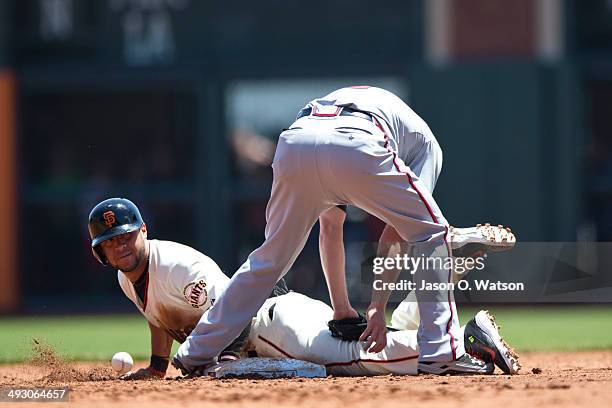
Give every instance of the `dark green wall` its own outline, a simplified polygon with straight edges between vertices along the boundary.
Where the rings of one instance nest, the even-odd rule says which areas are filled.
[[[175,47],[170,57],[140,65],[210,64],[228,75],[241,76],[256,74],[262,76],[278,75],[280,71],[290,75],[343,71],[342,65],[352,64],[355,70],[364,65],[393,66],[422,55],[422,0],[393,0],[377,3],[366,0],[332,0],[315,4],[274,0],[259,2],[243,0],[170,2],[163,1],[140,5],[138,1],[113,2],[106,0],[85,0],[73,1],[73,30],[66,38],[45,40],[40,33],[40,9],[38,0],[12,0],[15,6],[16,36],[20,39],[15,53],[20,64],[66,62],[92,63],[102,65],[135,64],[125,56],[125,37],[146,40],[150,36],[151,15],[169,22]],[[129,20],[137,27],[131,35],[126,35],[124,27],[130,26]]]
[[[485,221],[511,225],[522,240],[567,240],[575,238],[577,214],[580,205],[577,168],[577,151],[580,145],[578,128],[573,97],[574,76],[569,68],[544,68],[532,63],[503,63],[495,64],[465,65],[438,69],[427,67],[417,67],[411,71],[411,101],[415,109],[430,125],[444,150],[444,166],[434,194],[451,224],[464,225]]]
[[[0,1],[0,69],[3,68],[10,63],[10,33],[12,22],[10,17],[11,13],[10,11],[11,3],[7,1]]]

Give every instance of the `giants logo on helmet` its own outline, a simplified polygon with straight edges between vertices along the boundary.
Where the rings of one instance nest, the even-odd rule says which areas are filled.
[[[205,304],[208,298],[206,289],[206,282],[203,280],[198,280],[200,281],[190,283],[184,288],[183,293],[185,298],[190,305],[195,308],[199,308]]]
[[[116,219],[115,215],[113,211],[105,211],[107,212],[103,213],[103,216],[105,223],[109,228],[113,226],[113,225],[116,221]]]

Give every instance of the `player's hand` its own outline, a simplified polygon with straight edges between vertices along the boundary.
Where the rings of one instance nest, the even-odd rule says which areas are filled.
[[[332,320],[341,320],[347,318],[357,318],[359,315],[357,311],[353,308],[350,306],[347,307],[342,309],[334,309],[333,314]]]
[[[383,350],[386,345],[386,334],[387,332],[384,308],[378,305],[371,304],[366,311],[367,327],[361,336],[359,340],[365,342],[363,349],[369,352],[377,353]]]
[[[120,377],[121,380],[131,381],[132,380],[161,379],[165,378],[165,373],[156,370],[150,367],[142,368],[136,371],[132,371],[127,373]]]

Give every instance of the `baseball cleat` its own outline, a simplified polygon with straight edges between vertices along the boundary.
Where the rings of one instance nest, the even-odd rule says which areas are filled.
[[[463,228],[449,227],[449,241],[451,248],[454,252],[458,250],[463,254],[468,254],[480,251],[503,251],[508,250],[515,246],[516,242],[516,238],[511,229],[500,225],[494,226],[487,223],[483,225],[478,223],[475,227]]]
[[[171,362],[172,366],[179,370],[180,370],[181,374],[187,378],[192,378],[204,376],[208,375],[208,370],[215,364],[213,363],[208,364],[198,367],[194,368],[193,370],[189,370],[185,368],[181,362],[175,356]]]
[[[447,362],[418,362],[418,373],[441,375],[452,374],[458,375],[475,374],[490,374],[494,371],[495,365],[491,362],[485,362],[467,353],[465,353],[455,361]]]
[[[466,352],[488,363],[492,362],[506,374],[518,374],[521,368],[518,355],[507,343],[501,336],[499,331],[500,327],[496,323],[494,316],[487,311],[482,310],[466,324],[464,332],[464,340]]]
[[[174,357],[171,361],[171,365],[180,371],[182,375],[187,375],[191,372],[189,370],[185,368],[181,362],[179,361],[177,357]]]

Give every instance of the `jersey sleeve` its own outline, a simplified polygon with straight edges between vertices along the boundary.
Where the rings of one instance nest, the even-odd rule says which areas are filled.
[[[177,297],[191,306],[197,308],[205,310],[209,308],[220,295],[229,282],[229,278],[223,273],[215,262],[208,258],[202,258],[197,261],[189,265],[175,265],[168,277],[171,281],[169,285],[175,289]]]

